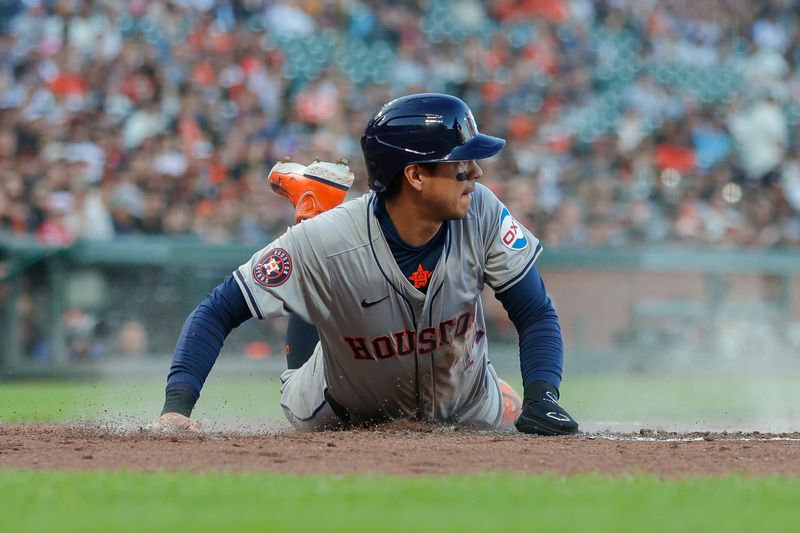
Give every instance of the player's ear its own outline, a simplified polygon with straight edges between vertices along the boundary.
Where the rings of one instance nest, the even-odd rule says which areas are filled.
[[[404,170],[403,176],[407,183],[415,190],[420,191],[422,188],[422,176],[420,172],[421,168],[419,164],[410,164],[405,167]]]

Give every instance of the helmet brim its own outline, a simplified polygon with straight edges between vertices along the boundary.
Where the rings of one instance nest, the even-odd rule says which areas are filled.
[[[485,159],[493,156],[501,149],[505,146],[506,142],[504,139],[479,133],[461,146],[456,147],[445,157],[437,161],[465,161]]]

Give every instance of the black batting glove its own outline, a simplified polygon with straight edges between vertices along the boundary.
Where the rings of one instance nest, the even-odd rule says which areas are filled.
[[[559,393],[557,388],[545,381],[535,381],[525,386],[522,412],[515,424],[518,432],[550,436],[572,434],[578,432],[578,424],[558,403]]]

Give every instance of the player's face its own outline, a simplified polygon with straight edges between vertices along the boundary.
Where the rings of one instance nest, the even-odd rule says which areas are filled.
[[[474,161],[446,162],[439,163],[426,181],[424,196],[435,211],[443,220],[461,219],[466,216],[471,203],[472,195],[475,189],[475,182],[482,177],[482,171],[478,164]]]

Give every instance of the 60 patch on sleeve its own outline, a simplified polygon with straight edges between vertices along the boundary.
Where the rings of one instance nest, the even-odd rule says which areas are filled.
[[[281,285],[290,277],[292,270],[292,261],[287,251],[281,248],[274,248],[263,255],[258,261],[253,269],[253,278],[260,284],[266,287],[276,287]]]
[[[506,207],[504,206],[501,213],[500,222],[500,238],[505,246],[513,250],[522,250],[528,247],[528,241],[523,231],[521,226],[511,215]]]

